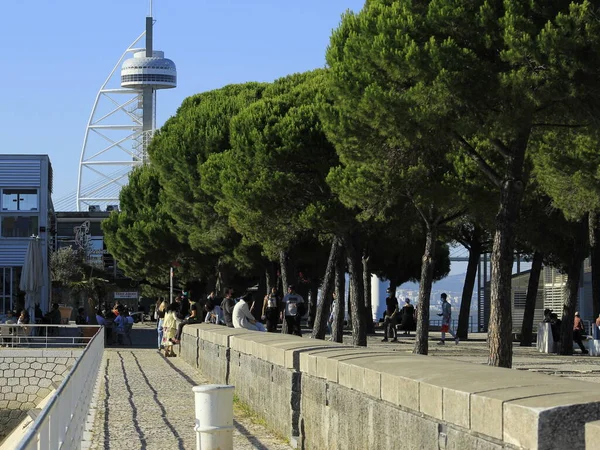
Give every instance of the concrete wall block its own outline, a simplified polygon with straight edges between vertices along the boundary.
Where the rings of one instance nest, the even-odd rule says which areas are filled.
[[[453,389],[443,388],[443,419],[453,424],[455,424],[468,429],[470,428],[470,393]]]
[[[14,375],[15,377],[20,378],[25,376],[25,370],[20,368],[16,369],[15,368]]]
[[[585,423],[600,420],[600,394],[585,392],[578,393],[560,393],[508,401],[503,404],[504,418],[503,438],[505,442],[527,448],[562,448],[583,449],[585,445]]]
[[[365,376],[363,386],[363,392],[368,395],[378,400],[382,399],[381,398],[381,374],[379,371],[366,368],[364,374]]]
[[[19,384],[19,379],[14,377],[10,377],[12,378],[8,378],[7,383],[9,387],[13,387]]]
[[[502,450],[508,448],[501,442],[492,442],[484,440],[476,436],[454,428],[440,425],[438,438],[439,448],[442,448],[446,450],[463,450],[467,449],[486,450]]]
[[[441,387],[425,383],[420,383],[419,392],[419,411],[434,418],[442,420],[443,418],[443,410],[442,406],[443,398],[443,390]]]
[[[3,371],[3,377],[7,378],[11,378],[14,377],[14,369],[7,369]]]
[[[470,399],[470,428],[475,432],[490,436],[497,439],[503,439],[503,400],[482,395],[473,394]]]
[[[592,422],[585,423],[585,450],[593,450],[597,448],[600,442],[600,421],[596,421]],[[0,404],[0,408],[2,408],[1,402]]]

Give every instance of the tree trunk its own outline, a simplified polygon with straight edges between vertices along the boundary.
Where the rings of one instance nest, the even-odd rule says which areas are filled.
[[[317,312],[318,304],[318,285],[316,281],[311,281],[309,289],[309,300],[310,298],[309,305],[309,327],[311,330],[314,328],[315,320]]]
[[[541,252],[535,251],[533,257],[532,264],[529,277],[526,301],[521,331],[521,337],[520,346],[528,347],[532,345],[533,337],[533,326],[535,310],[535,306],[537,298],[539,284],[539,280],[542,268],[543,256]]]
[[[482,246],[480,242],[472,242],[469,251],[469,257],[462,295],[459,317],[457,331],[457,336],[461,339],[468,339],[469,323],[471,308],[471,304],[474,287],[479,263],[482,252]]]
[[[269,262],[265,270],[266,294],[270,294],[273,287],[277,288],[277,281],[276,274],[275,272],[273,263]]]
[[[565,286],[565,300],[563,306],[562,325],[561,323],[559,353],[562,355],[573,355],[573,336],[574,318],[577,306],[578,295],[582,266],[587,250],[586,246],[587,242],[588,232],[587,227],[589,220],[586,218],[579,222],[580,226],[574,240],[573,251],[571,254],[571,261],[566,269],[567,279]]]
[[[428,339],[429,325],[430,303],[431,290],[433,281],[433,272],[435,261],[435,250],[437,235],[437,226],[434,224],[428,224],[427,228],[425,249],[422,259],[417,319],[416,342],[412,353],[428,355]]]
[[[289,286],[290,282],[288,268],[289,270],[288,251],[282,250],[279,255],[280,259],[279,264],[280,262],[280,270],[282,285],[282,296],[285,296],[287,293],[287,287]],[[282,322],[282,326],[281,331],[282,334],[287,334],[287,324],[285,318]]]
[[[364,299],[364,290],[362,274],[362,266],[361,257],[357,248],[356,240],[351,238],[347,242],[346,247],[348,254],[348,261],[352,294],[350,297],[350,309],[352,312],[352,342],[354,346],[366,346],[367,342],[365,314]]]
[[[352,315],[351,300],[353,293],[352,276],[350,272],[348,275],[349,279],[348,292],[348,299],[347,303],[348,307],[348,323],[347,325],[349,329],[353,329],[352,320]]]
[[[337,260],[335,271],[335,290],[337,306],[336,307],[332,325],[332,341],[342,343],[343,341],[343,334],[345,314],[345,267],[343,253],[340,248],[340,253]]]
[[[494,366],[512,368],[512,311],[511,304],[512,268],[514,259],[515,233],[524,190],[524,182],[523,178],[524,162],[531,127],[525,125],[511,146],[511,157],[507,159],[508,165],[500,191],[501,196],[499,210],[496,216],[495,231],[491,259],[490,313],[488,339],[489,351],[488,364]]]
[[[600,213],[596,212],[589,213],[589,232],[590,248],[592,291],[593,320],[600,316]]]
[[[317,339],[324,339],[326,332],[326,326],[331,304],[331,298],[334,290],[336,269],[341,254],[341,250],[338,238],[334,238],[332,242],[328,261],[325,274],[321,288],[321,301],[316,311],[316,315],[311,337]]]
[[[365,307],[366,325],[366,330],[367,334],[374,334],[375,332],[372,309],[371,288],[371,275],[368,262],[369,261],[369,257],[363,254],[362,261],[363,280],[364,292]]]
[[[511,305],[512,269],[514,257],[515,230],[522,197],[522,186],[516,181],[507,181],[502,189],[500,209],[496,217],[496,227],[491,258],[491,309],[489,323],[488,341],[489,345],[489,355],[488,364],[494,366],[512,368],[512,310]]]

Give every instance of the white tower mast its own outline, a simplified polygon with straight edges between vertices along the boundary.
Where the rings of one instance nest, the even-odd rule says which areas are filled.
[[[129,172],[135,167],[144,164],[148,161],[147,148],[156,128],[156,91],[160,89],[175,88],[177,83],[176,65],[171,60],[164,58],[164,52],[153,50],[153,31],[152,0],[150,0],[150,10],[146,20],[146,29],[125,51],[98,92],[87,125],[80,158],[76,204],[77,211],[89,210],[93,211],[102,210],[103,205],[110,210],[118,207],[120,189],[127,184]],[[145,49],[134,48],[145,35]],[[118,81],[116,74],[121,65],[120,82],[117,86],[110,86]],[[134,54],[129,59],[125,59],[129,54]]]

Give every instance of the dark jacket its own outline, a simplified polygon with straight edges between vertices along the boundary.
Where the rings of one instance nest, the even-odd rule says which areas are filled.
[[[221,308],[223,312],[224,319],[227,326],[233,328],[232,315],[235,304],[234,300],[231,298],[224,298],[221,304]]]

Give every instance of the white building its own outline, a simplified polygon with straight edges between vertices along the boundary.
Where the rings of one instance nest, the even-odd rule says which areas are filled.
[[[51,289],[49,267],[49,247],[54,214],[51,197],[52,185],[52,168],[48,155],[32,155],[0,154],[0,315],[17,306],[18,299],[22,302],[24,297],[19,291],[19,283],[22,270],[31,236],[39,236],[42,246],[44,285],[41,291],[40,306],[44,312],[48,310]]]

